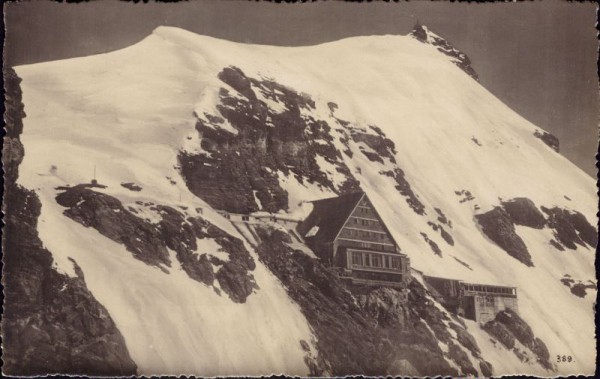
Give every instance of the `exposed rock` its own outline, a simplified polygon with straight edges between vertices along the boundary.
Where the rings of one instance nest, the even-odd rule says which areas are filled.
[[[462,196],[462,197],[459,201],[459,203],[463,203],[474,200],[475,198],[471,193],[470,191],[466,190],[460,190],[458,191],[454,191],[457,196]]]
[[[441,236],[449,245],[454,246],[454,240],[450,233],[449,233],[440,225],[434,223],[430,221],[428,221],[428,223],[434,231],[439,231]]]
[[[425,207],[418,198],[411,188],[410,183],[406,180],[404,171],[400,168],[396,168],[392,171],[380,171],[380,175],[381,174],[391,177],[396,181],[396,188],[400,193],[401,195],[405,197],[407,204],[412,208],[414,212],[420,215],[425,215]]]
[[[542,229],[545,225],[546,221],[544,216],[541,212],[530,199],[521,197],[502,202],[502,206],[507,213],[514,224],[526,226],[538,229]]]
[[[541,206],[542,211],[549,216],[548,223],[549,227],[554,229],[554,234],[556,238],[561,244],[570,249],[576,249],[576,243],[584,247],[586,242],[590,247],[595,248],[598,242],[598,238],[596,230],[581,213],[568,210],[556,207],[548,208]]]
[[[476,341],[473,336],[468,333],[464,328],[455,323],[451,322],[449,324],[452,329],[457,333],[457,338],[460,343],[465,347],[476,357],[480,356],[481,351]]]
[[[101,376],[131,376],[136,374],[137,367],[130,357],[123,338],[107,311],[87,289],[83,273],[73,260],[74,270],[78,276],[69,277],[54,270],[52,253],[45,248],[38,235],[37,225],[42,205],[35,193],[16,184],[20,159],[6,160],[6,152],[16,148],[22,158],[23,149],[19,139],[23,124],[21,118],[25,116],[21,102],[20,81],[12,69],[4,68],[6,98],[6,137],[3,152],[5,176],[5,188],[3,200],[4,223],[3,234],[3,265],[2,280],[4,295],[2,326],[2,346],[3,374],[13,376],[32,376],[52,374],[63,374]],[[8,137],[12,142],[7,145]]]
[[[162,205],[152,206],[161,216],[161,222],[154,224],[138,217],[129,210],[124,208],[119,200],[111,196],[94,191],[87,184],[67,188],[56,197],[57,202],[67,208],[64,214],[87,227],[92,227],[115,242],[121,243],[138,259],[150,265],[172,267],[167,248],[175,251],[177,260],[181,263],[182,268],[190,278],[210,286],[217,279],[221,288],[235,302],[243,303],[254,289],[258,289],[251,271],[255,269],[255,262],[245,248],[241,240],[231,236],[202,218],[187,218],[176,209]],[[198,240],[213,238],[230,259],[224,262],[211,256],[212,251],[198,252]],[[215,274],[214,266],[220,266]]]
[[[22,133],[23,125],[22,119],[26,116],[24,110],[24,106],[22,103],[22,92],[20,86],[21,79],[17,75],[13,69],[9,67],[4,67],[3,71],[5,95],[5,110],[4,114],[5,126],[5,134],[3,140],[2,157],[2,161],[4,173],[4,180],[8,183],[16,182],[18,175],[18,167],[22,160],[24,155],[24,149],[18,137]]]
[[[463,261],[458,258],[457,258],[453,256],[454,259],[459,263],[467,268],[472,271],[473,270],[470,265]]]
[[[56,200],[61,206],[68,208],[64,211],[65,215],[87,227],[91,227],[97,230],[103,235],[116,242],[124,244],[129,251],[138,259],[151,265],[157,265],[162,264],[170,267],[171,263],[165,245],[162,241],[161,234],[158,226],[151,224],[136,216],[123,207],[119,200],[106,194],[94,191],[84,184],[69,188],[57,195]]]
[[[478,82],[478,75],[471,65],[471,62],[468,56],[454,47],[444,39],[431,32],[428,27],[417,23],[409,35],[423,43],[429,44],[437,48],[441,53],[450,57],[452,62]]]
[[[530,327],[517,313],[510,309],[501,311],[496,315],[495,319],[485,324],[484,329],[489,333],[498,337],[498,334],[492,334],[502,330],[502,334],[508,333],[523,345],[531,350],[536,356],[539,363],[545,368],[552,371],[555,367],[549,362],[550,355],[546,346],[542,340],[534,336]],[[510,348],[515,347],[513,342],[513,346],[505,345]],[[502,339],[509,340],[505,335]],[[492,327],[488,327],[488,324],[495,325]],[[503,329],[497,325],[502,325]]]
[[[586,289],[596,289],[596,286],[592,284],[588,284],[579,283],[575,284],[571,287],[571,292],[575,295],[579,297],[584,298],[586,295]]]
[[[482,376],[487,377],[489,377],[488,378],[493,376],[493,368],[492,364],[486,361],[480,361],[480,367]]]
[[[560,243],[553,239],[552,238],[549,242],[550,244],[558,250],[560,251],[564,251],[565,250],[563,246]]]
[[[134,183],[130,182],[125,182],[127,183],[121,183],[121,186],[135,192],[138,192],[142,190],[142,187]]]
[[[590,224],[587,220],[584,215],[578,212],[573,212],[575,213],[570,213],[571,222],[578,233],[580,238],[585,242],[591,247],[596,248],[598,241],[598,233],[595,227]]]
[[[533,135],[538,138],[555,151],[559,153],[559,139],[555,136],[545,131],[536,130]]]
[[[478,374],[477,370],[473,366],[469,359],[467,353],[460,348],[457,344],[450,342],[448,346],[449,348],[448,355],[454,362],[458,364],[461,369],[463,375],[470,375],[477,376]]]
[[[576,282],[569,274],[565,274],[563,278],[560,279],[561,283],[568,287],[572,293],[576,296],[583,298],[587,295],[587,290],[598,290],[594,282],[590,280],[584,283],[580,279]]]
[[[433,252],[437,255],[441,257],[442,256],[442,252],[438,245],[433,241],[429,239],[429,238],[426,233],[421,232],[420,234],[429,245]]]
[[[385,327],[399,325],[406,327],[406,321],[408,317],[406,306],[406,298],[393,289],[382,287],[364,294],[356,296],[360,307],[365,311],[369,318],[376,320],[378,325]]]
[[[516,233],[514,225],[510,217],[506,211],[499,206],[483,214],[474,215],[480,225],[483,233],[511,256],[529,267],[533,266],[530,254],[524,242]]]
[[[440,208],[434,208],[434,209],[438,215],[438,216],[437,220],[441,223],[446,225],[452,228],[452,224],[451,220],[449,220]]]
[[[482,328],[488,333],[502,343],[505,347],[509,349],[513,349],[515,344],[515,339],[507,328],[501,323],[495,320],[491,320],[483,325]]]
[[[383,163],[382,158],[388,159],[391,163],[396,163],[395,157],[396,151],[394,142],[387,138],[385,136],[381,129],[374,126],[369,126],[379,134],[375,135],[371,134],[354,129],[351,130],[351,135],[353,140],[358,143],[362,142],[377,153],[377,161]],[[366,155],[367,152],[363,151]]]
[[[180,152],[179,159],[182,174],[190,191],[204,200],[214,208],[237,213],[248,213],[260,210],[274,212],[288,208],[288,194],[280,185],[278,172],[295,177],[301,183],[306,181],[336,192],[343,189],[336,188],[326,173],[322,172],[317,160],[318,156],[335,167],[337,172],[346,177],[343,190],[357,190],[356,183],[335,146],[330,127],[326,122],[301,113],[301,110],[314,110],[315,102],[309,97],[268,79],[258,79],[247,77],[239,68],[227,67],[220,72],[219,78],[238,92],[242,96],[234,95],[224,88],[219,91],[219,103],[216,107],[222,116],[209,115],[197,119],[196,129],[200,135],[203,153],[195,154]],[[279,113],[269,107],[257,94],[282,105],[284,110]],[[218,125],[226,120],[238,133],[232,133]]]

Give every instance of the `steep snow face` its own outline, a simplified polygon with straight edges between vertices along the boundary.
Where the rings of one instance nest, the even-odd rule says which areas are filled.
[[[89,182],[93,175],[108,188],[101,190],[125,203],[151,201],[176,207],[203,208],[203,216],[232,235],[241,236],[231,224],[189,191],[179,171],[178,156],[183,151],[202,155],[201,136],[195,128],[198,119],[235,137],[240,131],[223,117],[221,122],[206,115],[218,116],[219,89],[226,88],[232,97],[243,99],[248,95],[219,80],[220,71],[234,65],[250,78],[265,78],[310,96],[316,105],[302,114],[326,122],[345,166],[370,197],[413,267],[430,275],[518,287],[520,314],[547,345],[551,355],[573,355],[574,362],[557,364],[557,372],[549,373],[536,364],[513,360],[495,369],[497,374],[528,373],[546,375],[594,372],[595,352],[593,302],[595,291],[580,299],[559,281],[566,275],[595,283],[593,248],[585,244],[561,252],[549,242],[555,238],[553,228],[536,229],[519,225],[514,229],[528,249],[534,267],[529,267],[509,255],[484,234],[474,216],[491,210],[503,201],[524,196],[538,207],[570,209],[582,213],[590,224],[597,225],[594,180],[533,135],[540,130],[508,108],[457,66],[452,58],[412,37],[389,36],[352,38],[311,47],[289,48],[237,44],[200,36],[175,28],[161,27],[140,43],[119,51],[95,56],[19,67],[26,114],[22,139],[26,151],[18,183],[37,192],[41,199],[40,238],[52,253],[58,270],[73,274],[69,256],[81,266],[92,294],[106,307],[125,338],[130,353],[142,373],[259,374],[267,372],[307,373],[298,340],[311,341],[310,327],[274,277],[259,262],[254,276],[260,288],[245,304],[234,304],[181,274],[175,265],[165,273],[135,260],[120,246],[66,218],[55,201],[56,186]],[[302,201],[332,196],[340,187],[327,188],[276,171],[279,184],[288,194],[288,212],[302,215]],[[485,342],[484,332],[478,329],[477,340],[491,362],[500,362],[503,356]],[[394,147],[383,153],[357,132],[392,140]],[[276,99],[257,95],[273,115],[287,111]],[[335,183],[342,181],[330,163],[321,161],[321,171]],[[138,183],[143,190],[133,193],[120,183]],[[452,244],[440,232],[440,227],[452,236]],[[431,240],[442,254],[433,253]]]

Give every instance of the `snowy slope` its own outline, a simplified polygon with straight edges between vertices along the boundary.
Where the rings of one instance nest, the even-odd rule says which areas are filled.
[[[559,281],[566,273],[580,280],[594,280],[594,250],[585,247],[559,252],[547,242],[553,237],[549,229],[516,228],[532,256],[534,267],[528,267],[511,257],[481,233],[473,215],[490,210],[504,199],[527,197],[538,206],[568,208],[579,211],[596,226],[596,200],[594,180],[532,135],[538,128],[508,108],[432,46],[407,36],[357,37],[311,47],[289,48],[238,44],[197,35],[175,28],[161,27],[137,45],[107,54],[18,67],[26,113],[22,138],[26,153],[18,183],[37,192],[43,202],[39,236],[53,254],[59,271],[73,274],[70,256],[83,268],[89,289],[114,318],[141,373],[261,374],[279,371],[301,375],[307,372],[298,340],[311,341],[311,328],[273,276],[259,262],[255,274],[260,289],[241,305],[215,295],[171,266],[169,275],[132,259],[123,247],[67,219],[54,199],[57,185],[88,183],[96,166],[97,178],[108,187],[102,191],[130,205],[137,200],[206,209],[203,216],[230,234],[240,236],[231,224],[189,191],[178,169],[179,151],[200,152],[195,114],[217,114],[218,89],[226,86],[216,77],[224,68],[233,65],[252,77],[270,78],[316,100],[310,116],[329,122],[339,152],[350,148],[352,157],[342,153],[343,160],[377,207],[403,251],[410,256],[412,266],[428,274],[519,287],[519,312],[548,346],[551,356],[573,354],[575,362],[558,366],[558,374],[592,373],[595,360],[593,301],[595,293],[578,299]],[[392,166],[367,159],[357,142],[342,143],[343,126],[336,119],[348,121],[357,129],[375,125],[395,144],[395,159],[425,209],[424,216],[412,211],[389,177],[378,173]],[[332,196],[332,191],[279,174],[281,186],[288,191],[290,212],[301,214],[300,201]],[[437,219],[437,207],[452,221],[453,246],[448,245],[427,223]],[[517,361],[508,373],[548,374],[539,366]],[[424,232],[442,248],[442,257],[433,254],[420,233]],[[339,189],[338,173],[323,160],[321,167]],[[144,189],[136,195],[121,186],[123,182],[139,183]],[[456,191],[468,190],[475,200],[460,203]],[[281,112],[281,104],[265,101],[274,112]],[[339,107],[332,112],[327,102],[335,102]],[[235,129],[225,122],[223,129],[235,133]],[[49,173],[51,164],[57,167],[56,173]]]

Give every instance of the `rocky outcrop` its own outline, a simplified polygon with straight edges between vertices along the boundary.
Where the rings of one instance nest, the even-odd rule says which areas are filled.
[[[136,374],[137,367],[130,357],[123,338],[107,311],[93,296],[86,287],[84,275],[76,262],[72,261],[77,277],[69,277],[54,270],[52,253],[45,249],[37,233],[37,224],[42,204],[35,193],[16,184],[18,170],[24,151],[19,139],[23,126],[21,118],[25,116],[20,99],[19,79],[12,69],[4,69],[6,96],[6,137],[3,149],[3,159],[5,174],[5,187],[3,202],[4,221],[3,236],[3,274],[4,298],[2,323],[3,373],[12,376],[26,376],[54,374],[64,374],[102,376],[130,376]]]
[[[428,236],[426,233],[420,232],[422,233],[420,233],[423,238],[429,245],[433,252],[437,255],[441,257],[442,256],[442,252],[441,250],[435,241],[432,241]]]
[[[552,149],[556,152],[558,153],[559,151],[559,139],[555,136],[545,131],[536,130],[533,135],[541,140]]]
[[[134,183],[130,182],[124,182],[126,183],[121,183],[121,186],[135,192],[138,192],[142,190],[142,187]]]
[[[502,206],[514,224],[519,225],[527,226],[532,228],[541,229],[545,226],[546,221],[544,216],[541,211],[537,208],[532,200],[521,197],[502,202]]]
[[[162,205],[153,205],[152,209],[159,213],[161,217],[160,223],[153,223],[138,217],[128,209],[117,199],[109,195],[94,191],[90,185],[80,185],[72,187],[62,187],[64,191],[57,196],[56,201],[66,208],[64,214],[83,225],[98,230],[101,234],[114,241],[122,244],[131,252],[134,257],[150,265],[161,267],[172,267],[167,248],[175,251],[177,260],[181,263],[182,268],[190,278],[210,286],[217,280],[222,290],[235,302],[244,303],[254,290],[258,288],[251,273],[256,264],[240,240],[231,236],[202,218],[198,217],[187,217],[179,211],[171,207]],[[228,261],[219,260],[215,251],[198,251],[203,239],[213,239],[229,257]]]
[[[427,26],[417,23],[409,35],[423,43],[429,44],[437,48],[438,51],[451,58],[452,62],[478,82],[478,75],[474,69],[472,68],[470,58],[462,52],[454,47],[444,39],[438,36],[429,30]]]
[[[533,266],[530,254],[524,242],[517,234],[513,223],[508,213],[502,207],[497,207],[485,213],[474,215],[480,226],[483,233],[511,256],[529,267]]]
[[[301,183],[306,181],[336,192],[357,190],[358,186],[334,145],[330,126],[324,120],[318,120],[307,114],[315,108],[315,102],[307,95],[301,94],[272,80],[250,78],[237,67],[226,67],[218,75],[221,81],[237,92],[233,93],[227,88],[220,88],[217,109],[220,115],[205,114],[197,120],[196,128],[200,136],[202,153],[196,154],[181,152],[179,158],[182,175],[191,191],[215,208],[238,213],[248,213],[259,210],[272,212],[288,209],[288,194],[279,184],[278,173],[294,176]],[[335,168],[337,172],[346,177],[346,183],[338,189],[319,165],[318,159],[322,159]],[[226,122],[231,125],[235,133],[220,126]],[[268,106],[267,101],[278,106]]]
[[[507,309],[498,313],[494,320],[488,322],[483,327],[488,333],[496,338],[507,347],[513,349],[515,345],[515,340],[519,341],[522,345],[529,349],[535,355],[538,362],[541,366],[549,370],[553,370],[554,366],[550,362],[550,354],[544,342],[538,338],[534,336],[530,326],[515,312],[509,309]],[[515,349],[515,354],[520,353],[520,359],[524,360],[522,351]]]
[[[452,246],[454,245],[454,240],[450,233],[449,233],[445,230],[441,224],[436,224],[430,221],[428,221],[428,225],[435,231],[439,231],[441,236],[446,242],[447,243]]]
[[[467,372],[477,374],[477,370],[466,360],[464,352],[448,331],[445,323],[450,319],[428,299],[426,290],[416,281],[410,283],[407,294],[400,290],[382,287],[349,287],[339,280],[336,275],[318,261],[299,251],[295,251],[285,243],[291,242],[289,235],[278,230],[258,228],[261,242],[256,249],[260,260],[281,280],[289,295],[300,307],[317,337],[318,367],[313,369],[312,375],[320,375],[326,372],[335,376],[356,374],[373,375],[458,375],[458,371],[449,365],[445,359],[454,360],[463,373]],[[450,345],[454,344],[452,357],[440,349],[438,340],[446,341]],[[458,323],[457,328],[468,334]],[[463,340],[470,339],[463,335]]]
[[[97,230],[106,237],[116,242],[124,244],[134,257],[151,265],[157,265],[162,264],[166,266],[171,265],[166,247],[162,241],[161,234],[158,226],[149,223],[142,219],[137,217],[123,207],[119,200],[111,196],[93,190],[91,185],[83,184],[72,187],[63,187],[64,191],[56,196],[57,203],[66,208],[64,214],[75,221],[87,227],[91,227]]]
[[[6,183],[15,183],[18,176],[18,168],[24,156],[24,150],[19,138],[23,128],[23,124],[22,119],[27,116],[24,111],[24,106],[22,102],[22,94],[20,86],[21,80],[12,68],[4,68],[3,72],[5,95],[5,111],[4,115],[5,125],[5,134],[3,140],[2,160],[4,173],[4,179]]]
[[[593,227],[581,213],[564,209],[558,207],[548,208],[541,206],[542,211],[548,215],[548,226],[554,230],[554,235],[560,244],[569,249],[577,249],[576,244],[583,246],[588,245],[592,248],[596,248],[598,241],[598,235],[595,227]]]
[[[382,163],[384,158],[393,163],[396,163],[395,156],[396,152],[395,145],[391,140],[385,137],[385,135],[381,129],[375,126],[370,126],[370,128],[376,132],[376,135],[368,133],[362,132],[356,129],[351,129],[351,136],[355,143],[363,143],[375,152],[377,154],[373,154],[363,150],[363,152],[370,160]]]
[[[405,197],[407,203],[415,213],[421,215],[425,215],[425,207],[414,192],[410,184],[406,179],[404,171],[397,167],[391,171],[382,171],[379,173],[393,178],[396,183],[396,188],[401,195]]]
[[[448,226],[448,227],[452,228],[452,221],[447,218],[447,217],[441,209],[436,207],[434,209],[438,215],[437,220],[441,223]]]
[[[587,295],[587,290],[597,290],[596,285],[590,279],[586,282],[582,282],[581,280],[576,281],[570,277],[571,276],[567,274],[559,281],[569,288],[572,294],[578,297],[583,298]]]

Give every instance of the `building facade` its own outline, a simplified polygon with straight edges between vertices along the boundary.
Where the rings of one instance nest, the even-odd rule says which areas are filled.
[[[459,280],[427,276],[423,276],[426,285],[431,292],[450,310],[456,314],[461,316],[481,323],[485,323],[494,319],[497,313],[506,309],[510,309],[518,313],[517,287],[511,287],[464,282]]]
[[[298,225],[298,232],[304,239],[306,243],[325,264],[333,268],[340,278],[350,281],[354,284],[369,285],[382,285],[400,287],[405,287],[410,279],[410,262],[408,257],[401,253],[395,241],[371,202],[364,193],[360,192],[313,202],[313,210],[305,220]]]

